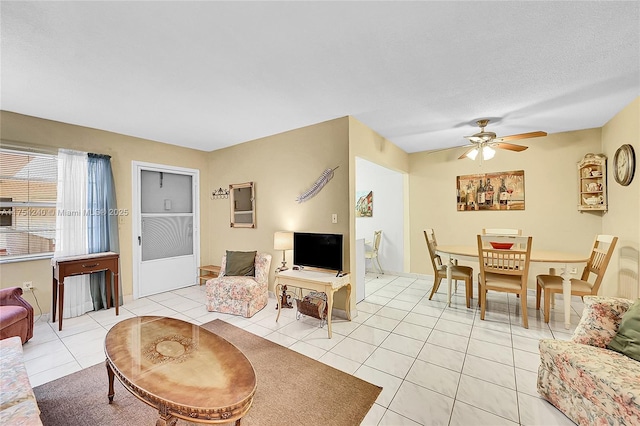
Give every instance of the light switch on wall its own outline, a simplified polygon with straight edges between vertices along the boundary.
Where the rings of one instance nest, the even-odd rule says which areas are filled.
[[[338,222],[338,215],[334,213],[333,215],[332,213],[332,222],[333,224],[337,224]]]

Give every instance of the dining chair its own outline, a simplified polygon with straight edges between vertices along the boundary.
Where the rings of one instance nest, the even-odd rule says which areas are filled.
[[[441,257],[436,253],[437,243],[434,230],[429,228],[423,231],[434,272],[434,284],[429,299],[430,300],[437,291],[442,280],[443,279],[447,280],[447,266],[442,264]],[[456,264],[452,266],[452,279],[456,281],[460,280],[465,282],[465,295],[467,308],[470,308],[470,300],[473,296],[473,268],[466,266],[461,266]]]
[[[365,259],[370,259],[373,267],[376,268],[376,262],[377,264],[377,268],[380,274],[384,274],[383,270],[380,263],[378,253],[379,255],[379,249],[381,241],[382,232],[382,230],[374,231],[373,243],[366,243],[371,245],[371,250],[365,251]]]
[[[607,235],[597,235],[592,246],[590,257],[582,273],[580,279],[574,278],[571,279],[571,295],[581,296],[592,295],[597,295],[600,286],[617,242],[618,237]],[[538,275],[536,278],[537,283],[536,292],[536,309],[540,310],[540,305],[541,293],[544,292],[544,322],[549,323],[551,297],[557,293],[562,293],[563,278],[558,275]],[[592,282],[589,278],[593,278]]]
[[[501,235],[522,236],[522,230],[513,228],[482,228],[482,235]],[[478,292],[480,292],[480,284],[478,281]],[[480,297],[478,300],[478,307],[480,302]],[[519,298],[519,295],[516,296]]]
[[[481,320],[485,319],[486,304],[486,295],[488,290],[520,294],[521,308],[524,328],[528,328],[527,305],[527,283],[532,241],[532,236],[513,236],[477,235],[477,242],[480,271],[479,275],[480,291]],[[491,243],[511,243],[514,245],[509,249],[497,249],[492,247]]]

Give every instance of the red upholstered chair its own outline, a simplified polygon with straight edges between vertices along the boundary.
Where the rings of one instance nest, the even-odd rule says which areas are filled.
[[[15,336],[19,336],[23,344],[33,337],[34,321],[34,312],[32,306],[24,299],[20,296],[24,293],[20,287],[10,287],[12,288],[0,289],[0,340]]]

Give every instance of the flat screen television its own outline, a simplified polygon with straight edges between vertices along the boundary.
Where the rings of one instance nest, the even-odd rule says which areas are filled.
[[[293,240],[293,264],[297,266],[302,266],[319,268],[338,271],[343,271],[343,235],[339,234],[305,233],[299,233],[295,232]]]

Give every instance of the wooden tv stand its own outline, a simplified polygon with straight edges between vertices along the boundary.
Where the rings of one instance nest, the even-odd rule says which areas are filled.
[[[332,338],[332,322],[333,294],[341,288],[346,286],[347,290],[345,305],[347,320],[351,321],[350,304],[350,296],[351,292],[350,275],[345,274],[336,278],[335,273],[307,270],[286,270],[275,273],[275,286],[274,290],[277,296],[281,291],[283,285],[294,287],[313,290],[327,293],[327,299],[328,311],[327,315],[328,337]],[[278,313],[276,319],[278,322],[282,307],[280,298],[276,296],[278,303]]]

